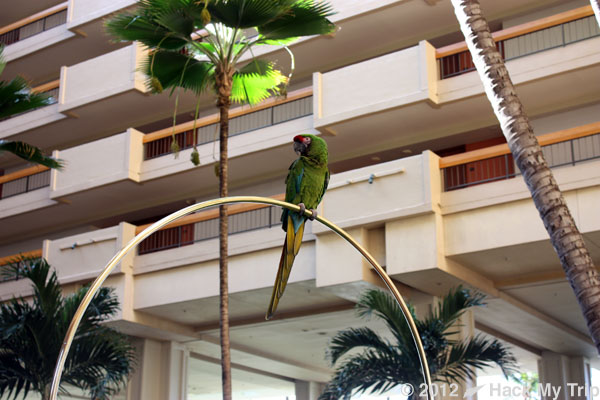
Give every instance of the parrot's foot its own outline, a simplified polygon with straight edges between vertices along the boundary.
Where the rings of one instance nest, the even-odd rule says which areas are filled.
[[[306,207],[304,203],[303,204],[302,202],[298,204],[299,208],[300,208],[299,213],[300,215],[304,216],[305,210],[306,212]]]
[[[312,221],[317,217],[318,213],[316,209],[310,209],[311,213],[312,213],[310,217],[309,215],[307,218]],[[300,209],[299,212],[300,215],[304,216],[306,209],[306,207],[304,203],[299,203],[298,205]]]

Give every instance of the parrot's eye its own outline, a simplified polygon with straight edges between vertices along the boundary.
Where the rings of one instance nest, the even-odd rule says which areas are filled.
[[[310,145],[311,141],[311,138],[309,137],[304,137],[302,141],[303,141],[303,142],[306,146]]]

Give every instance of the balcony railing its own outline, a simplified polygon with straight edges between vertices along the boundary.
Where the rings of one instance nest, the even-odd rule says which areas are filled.
[[[509,179],[521,174],[516,166],[507,145],[503,144],[482,149],[446,157],[440,159],[440,167],[443,171],[444,190],[448,191],[494,181]],[[539,136],[538,139],[547,162],[550,167],[557,167],[567,165],[574,165],[578,163],[600,158],[600,122]]]
[[[492,35],[502,56],[506,61],[543,51],[595,37],[600,36],[600,31],[591,6],[586,6],[549,17],[523,24],[496,32]],[[470,53],[465,43],[461,42],[435,50],[439,63],[440,78],[445,79],[471,71],[475,69]]]
[[[0,29],[0,44],[9,45],[19,41],[30,37],[66,23],[68,1],[58,5],[1,28]]]
[[[6,266],[13,263],[17,260],[24,258],[31,258],[33,259],[42,257],[42,249],[38,249],[36,250],[30,251],[3,257],[0,257],[0,283],[8,281],[17,280],[21,277],[19,273],[14,273],[6,271]]]
[[[48,167],[40,166],[36,166],[28,168],[5,175],[0,176],[0,199],[3,199],[49,186],[50,182],[50,172]]]
[[[31,89],[32,92],[41,94],[45,94],[49,96],[49,101],[48,105],[52,104],[56,104],[58,101],[60,80],[58,79],[37,86]]]
[[[139,255],[190,245],[197,242],[219,237],[218,209],[196,213],[182,218],[164,229],[154,233],[139,245]],[[259,204],[239,204],[229,207],[229,221],[228,230],[229,234],[233,234],[280,225],[281,208],[277,207]],[[136,228],[137,234],[150,225],[146,225]],[[282,200],[285,196],[281,194],[273,197]]]
[[[253,107],[246,106],[237,108],[230,111],[230,137],[281,123],[312,114],[312,88],[306,88],[291,93],[284,99],[271,99]],[[175,133],[175,139],[181,149],[191,148],[194,144],[193,131],[193,121],[175,126],[148,134],[144,137],[145,149],[145,159],[150,159],[169,154],[171,150],[172,134]],[[212,142],[218,139],[218,113],[197,120],[196,127],[196,144],[199,145]]]

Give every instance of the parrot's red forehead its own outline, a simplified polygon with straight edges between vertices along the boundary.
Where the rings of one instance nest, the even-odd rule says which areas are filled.
[[[298,135],[294,137],[293,141],[296,142],[305,142],[307,139],[311,139],[302,135]]]

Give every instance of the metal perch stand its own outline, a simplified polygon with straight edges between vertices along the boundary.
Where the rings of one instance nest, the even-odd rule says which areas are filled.
[[[186,215],[206,208],[233,203],[256,203],[279,206],[298,212],[300,211],[299,206],[285,202],[268,198],[253,196],[239,196],[215,199],[192,205],[175,212],[151,225],[136,236],[112,258],[98,277],[93,282],[78,308],[72,320],[62,345],[54,372],[50,400],[56,400],[65,362],[76,332],[84,313],[94,296],[100,288],[107,277],[126,254],[146,238],[166,225]],[[326,226],[343,238],[358,250],[370,263],[384,282],[399,304],[410,329],[418,352],[425,384],[427,388],[431,388],[431,379],[422,342],[411,314],[402,296],[385,271],[365,249],[345,231],[321,216],[317,216],[315,220]],[[431,392],[427,390],[428,400],[433,400]],[[311,212],[307,209],[304,214],[311,217]]]

